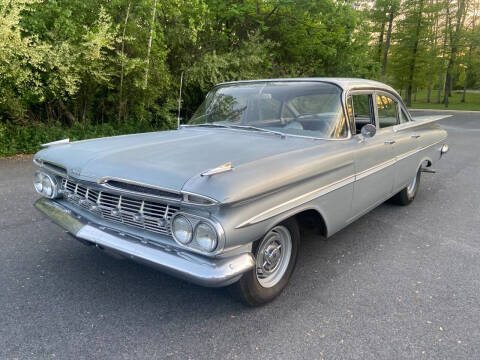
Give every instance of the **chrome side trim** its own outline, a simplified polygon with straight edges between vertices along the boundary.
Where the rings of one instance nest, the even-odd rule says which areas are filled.
[[[351,183],[362,179],[386,168],[393,165],[399,161],[426,149],[436,145],[444,141],[443,139],[437,142],[418,149],[413,150],[394,158],[388,160],[382,163],[350,176],[324,186],[278,205],[260,213],[260,214],[254,216],[236,226],[235,229],[239,229],[271,218],[277,215],[309,202],[319,197],[341,188]]]
[[[114,251],[134,260],[145,263],[169,274],[203,286],[214,287],[220,287],[230,285],[239,279],[244,272],[248,271],[254,267],[254,259],[251,253],[247,252],[230,257],[220,258],[208,258],[170,246],[158,245],[152,245],[130,235],[114,231],[90,222],[85,218],[65,208],[60,204],[52,200],[41,198],[33,205],[58,225],[76,237],[94,244],[98,247]]]
[[[355,179],[355,181],[360,180],[366,177],[384,169],[396,163],[396,158],[392,158],[392,159],[386,161],[382,163],[365,170],[354,175]]]
[[[296,207],[304,204],[318,197],[322,196],[349,184],[353,183],[355,181],[355,177],[356,176],[352,175],[328,185],[322,187],[314,190],[269,209],[255,216],[236,226],[235,229],[237,229],[263,221],[289,210]]]

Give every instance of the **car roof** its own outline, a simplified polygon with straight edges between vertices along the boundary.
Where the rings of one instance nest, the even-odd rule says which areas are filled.
[[[377,81],[365,79],[357,78],[324,77],[313,77],[309,78],[279,78],[269,79],[247,80],[234,81],[221,83],[216,86],[221,85],[243,83],[266,82],[299,82],[303,81],[324,82],[331,83],[336,85],[346,91],[354,89],[376,89],[385,90],[393,93],[400,97],[396,91],[390,86],[386,84]]]

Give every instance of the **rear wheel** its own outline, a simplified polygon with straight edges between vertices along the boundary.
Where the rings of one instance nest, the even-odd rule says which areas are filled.
[[[255,258],[255,268],[243,275],[241,279],[230,287],[231,293],[245,304],[252,306],[258,306],[271,301],[280,294],[287,284],[295,266],[296,262],[300,238],[298,225],[295,219],[291,218],[274,227],[260,240],[255,243],[253,247],[253,251]]]
[[[393,197],[392,196],[392,201],[397,204],[402,205],[407,205],[411,203],[414,199],[418,191],[419,185],[420,185],[421,169],[418,169],[417,173],[408,185]]]

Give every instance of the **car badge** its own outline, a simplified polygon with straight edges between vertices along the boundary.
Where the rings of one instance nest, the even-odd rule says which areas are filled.
[[[81,176],[80,175],[81,172],[79,168],[72,168],[71,170],[70,168],[70,173],[73,175],[77,176]]]
[[[202,173],[201,176],[209,176],[222,173],[233,170],[233,168],[231,162],[229,162],[215,168],[208,170]]]

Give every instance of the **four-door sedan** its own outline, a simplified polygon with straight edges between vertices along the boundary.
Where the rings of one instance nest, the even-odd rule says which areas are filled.
[[[412,118],[397,92],[385,84],[361,79],[312,78],[308,79],[283,79],[229,82],[215,86],[189,122],[176,130],[114,137],[73,142],[62,140],[48,144],[34,156],[34,162],[39,168],[34,177],[34,187],[43,197],[34,204],[37,208],[82,242],[156,267],[171,274],[204,286],[230,286],[232,292],[247,304],[258,305],[271,301],[285,288],[294,269],[300,244],[300,227],[313,226],[325,237],[330,236],[391,197],[397,204],[408,205],[418,192],[421,171],[433,172],[431,166],[447,152],[446,132],[433,122],[441,117]]]

